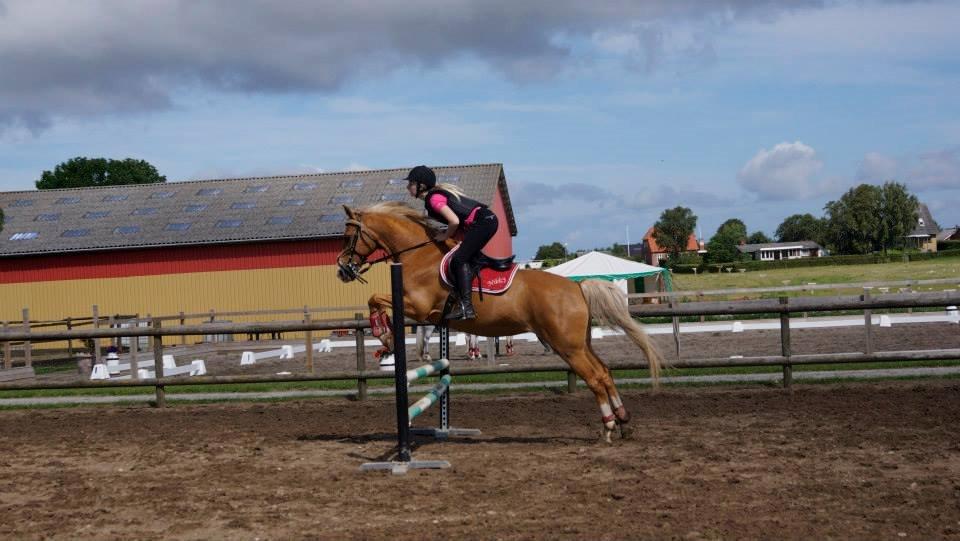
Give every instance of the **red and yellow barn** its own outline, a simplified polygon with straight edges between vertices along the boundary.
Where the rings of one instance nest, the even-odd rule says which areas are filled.
[[[373,291],[389,291],[387,265],[378,265],[367,275],[370,284],[342,283],[336,278],[335,259],[343,244],[344,218],[343,205],[358,207],[394,200],[417,204],[406,192],[405,169],[180,182],[160,184],[0,193],[0,205],[6,217],[0,241],[0,321],[19,321],[24,307],[34,321],[89,316],[95,304],[101,314],[175,315],[179,313],[224,312],[362,306]],[[439,182],[453,183],[475,198],[491,206],[503,224],[488,249],[495,255],[511,254],[516,227],[502,164],[435,167]],[[352,309],[322,317],[352,317]],[[290,315],[252,319],[290,319]]]

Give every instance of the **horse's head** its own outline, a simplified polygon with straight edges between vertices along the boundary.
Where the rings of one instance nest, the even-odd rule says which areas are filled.
[[[346,214],[345,240],[344,247],[337,259],[338,277],[345,282],[356,280],[365,282],[361,275],[367,271],[373,263],[389,258],[396,260],[402,254],[433,243],[427,231],[424,218],[415,210],[401,203],[384,202],[365,208],[362,212],[343,206]],[[368,258],[378,249],[383,250],[387,255],[368,262]]]
[[[370,231],[370,227],[365,227],[362,214],[344,205],[344,210],[347,216],[344,237],[345,235],[344,246],[337,259],[337,276],[344,282],[350,282],[356,280],[365,282],[361,275],[370,267],[367,260],[374,251],[382,246],[376,235]]]

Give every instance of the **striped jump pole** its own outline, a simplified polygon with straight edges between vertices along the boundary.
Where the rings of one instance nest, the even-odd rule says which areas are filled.
[[[430,375],[439,371],[447,369],[449,366],[449,360],[445,358],[442,358],[428,365],[424,365],[418,368],[409,370],[407,372],[407,378],[408,382],[416,380]]]
[[[450,375],[443,375],[438,383],[426,395],[408,408],[408,416],[410,422],[439,400],[441,396],[444,396],[448,391],[451,380]]]
[[[420,427],[410,427],[410,434],[431,436],[439,440],[448,438],[452,436],[481,436],[481,431],[477,429],[461,428],[450,428],[450,393],[448,388],[439,398],[440,407],[439,424],[438,428]],[[440,344],[440,361],[446,361],[446,365],[439,371],[442,380],[450,376],[449,365],[449,330],[448,325],[444,322],[439,325],[440,334],[439,338]]]

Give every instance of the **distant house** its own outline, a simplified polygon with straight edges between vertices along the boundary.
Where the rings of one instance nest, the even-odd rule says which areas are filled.
[[[644,236],[642,244],[643,260],[650,265],[657,266],[669,256],[669,252],[658,245],[654,236],[654,228],[650,227]],[[697,239],[695,235],[691,233],[688,239],[683,253],[705,253],[706,251],[702,242]]]
[[[742,254],[750,256],[753,260],[768,261],[814,257],[821,257],[823,254],[823,248],[817,243],[813,241],[798,241],[794,242],[767,243],[757,244],[744,244],[737,246],[738,251]]]
[[[953,227],[944,229],[938,233],[936,237],[938,242],[943,241],[956,241],[960,240],[960,226],[956,225]]]
[[[934,220],[926,204],[920,203],[918,207],[918,215],[917,224],[913,231],[907,235],[907,246],[918,249],[923,252],[936,252],[938,236],[940,232],[940,228]]]

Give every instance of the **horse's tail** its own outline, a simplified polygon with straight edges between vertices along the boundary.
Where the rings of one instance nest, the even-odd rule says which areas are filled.
[[[580,283],[582,291],[586,299],[591,316],[601,324],[622,328],[630,339],[642,349],[647,358],[651,377],[654,387],[659,386],[659,378],[663,360],[645,332],[632,318],[627,307],[627,297],[613,282],[597,280],[587,280]]]

